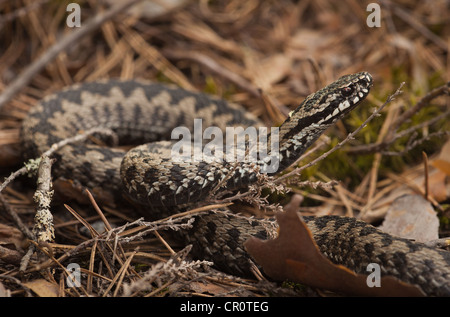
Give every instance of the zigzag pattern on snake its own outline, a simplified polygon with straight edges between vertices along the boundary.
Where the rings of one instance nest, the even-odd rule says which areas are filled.
[[[261,126],[260,121],[237,105],[206,95],[186,91],[175,87],[137,80],[125,81],[110,80],[74,85],[45,98],[32,109],[22,125],[22,136],[26,157],[37,157],[54,143],[95,127],[111,128],[118,136],[120,144],[143,144],[127,152],[119,148],[102,147],[94,144],[69,144],[55,154],[54,176],[75,181],[90,189],[107,191],[118,197],[124,193],[154,217],[158,217],[178,210],[177,205],[194,205],[207,198],[208,194],[221,182],[227,190],[242,190],[257,180],[258,164],[242,162],[236,169],[226,162],[174,162],[169,154],[170,143],[161,140],[170,140],[172,129],[181,126],[192,128],[194,118],[203,118],[203,127]],[[392,275],[406,282],[419,286],[427,295],[450,295],[450,252],[432,249],[421,244],[388,235],[361,221],[333,216],[317,217],[304,217],[322,252],[334,262],[345,265],[358,273],[364,273],[368,263],[379,263],[383,274]],[[367,96],[372,85],[372,75],[364,72],[343,77],[307,97],[279,128],[279,141],[280,172],[294,162],[327,128],[353,109]],[[212,212],[196,216],[193,228],[179,233],[185,243],[193,244],[192,252],[198,258],[213,261],[218,269],[240,275],[249,274],[249,256],[241,245],[251,236],[268,239],[276,234],[272,226],[265,221]]]

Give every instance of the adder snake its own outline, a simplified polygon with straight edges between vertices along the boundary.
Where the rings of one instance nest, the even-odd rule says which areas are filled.
[[[260,122],[237,105],[205,95],[186,91],[175,87],[135,80],[127,81],[109,80],[75,85],[45,98],[30,111],[22,126],[22,139],[27,157],[37,157],[56,142],[95,127],[111,128],[118,136],[120,144],[145,144],[126,152],[119,148],[102,147],[94,144],[70,144],[60,149],[55,155],[54,177],[73,180],[92,190],[111,192],[116,197],[126,194],[148,212],[161,212],[152,217],[175,211],[177,205],[195,204],[204,200],[220,181],[227,190],[241,190],[256,181],[258,171],[254,163],[241,163],[236,169],[226,162],[173,162],[166,142],[156,142],[170,139],[172,130],[180,125],[192,128],[194,118],[203,118],[203,127],[216,126],[222,129],[232,126],[261,126]],[[363,222],[348,218],[325,216],[326,217],[304,217],[322,252],[334,262],[345,265],[359,273],[365,273],[366,266],[372,262],[379,263],[383,274],[392,275],[406,282],[419,286],[428,295],[450,295],[450,252],[432,249],[422,244],[388,235]],[[349,112],[367,96],[372,85],[370,73],[362,72],[343,77],[307,97],[279,128],[279,172],[289,166],[330,126]],[[219,269],[239,275],[249,274],[249,256],[241,245],[251,236],[266,238],[274,235],[271,228],[258,219],[248,219],[210,211],[195,217],[193,228],[179,233],[185,242],[193,245],[193,254],[200,259],[212,260]]]

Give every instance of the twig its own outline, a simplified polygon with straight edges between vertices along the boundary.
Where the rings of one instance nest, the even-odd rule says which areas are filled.
[[[52,160],[47,156],[42,156],[40,162],[38,171],[37,188],[33,198],[37,205],[34,220],[34,226],[32,232],[32,238],[30,240],[40,244],[43,243],[48,243],[54,239],[53,217],[50,210],[50,205],[52,200],[53,194],[51,178],[51,170]],[[36,249],[35,244],[30,244],[26,254],[22,259],[20,265],[20,271],[22,272],[26,270],[30,259]]]
[[[16,265],[20,263],[22,256],[22,252],[20,252],[16,250],[0,246],[0,257],[2,261],[2,262]]]
[[[46,249],[48,248],[44,248],[36,242],[35,241],[31,241],[31,243],[48,257],[51,262],[59,266],[67,276],[72,272],[69,272],[65,266],[63,265],[62,264],[60,260],[55,258],[53,254]],[[83,287],[78,288],[81,289],[84,293],[85,297],[89,295]]]
[[[106,135],[112,137],[116,143],[117,136],[112,130],[103,128],[94,128],[89,130],[82,134],[69,138],[62,140],[59,142],[52,145],[49,150],[48,150],[42,154],[42,157],[52,157],[53,153],[57,151],[64,146],[71,143],[79,142],[83,141],[93,134],[97,133]],[[41,158],[31,159],[25,163],[25,166],[14,172],[8,177],[4,181],[0,186],[0,194],[9,183],[19,176],[24,175],[27,173],[32,174],[38,170]]]
[[[54,153],[62,147],[70,143],[78,142],[84,140],[94,133],[101,133],[115,136],[112,131],[108,129],[98,128],[94,128],[84,133],[71,138],[66,139],[54,144],[38,159],[32,159],[27,162],[24,167],[13,173],[8,177],[0,187],[0,192],[13,180],[18,176],[28,173],[33,173],[38,170],[37,189],[33,197],[37,205],[34,225],[32,233],[28,231],[17,216],[10,212],[18,227],[29,239],[38,243],[46,243],[53,240],[54,236],[53,217],[50,210],[50,206],[53,194],[51,179],[51,168],[52,162],[50,158]],[[20,271],[25,271],[31,257],[35,251],[35,247],[32,243],[22,260],[20,266]]]
[[[5,24],[6,23],[14,20],[18,18],[22,18],[24,16],[29,12],[41,6],[49,1],[50,0],[41,0],[39,1],[35,1],[22,8],[20,8],[10,13],[1,15],[0,18],[0,30],[2,30]]]
[[[332,180],[327,182],[319,181],[314,182],[308,181],[295,182],[296,187],[310,187],[314,189],[320,188],[323,189],[328,190],[333,188],[334,186],[339,185],[339,182],[335,180]]]
[[[162,219],[154,221],[153,223],[158,224],[166,221],[171,220],[178,218],[182,218],[187,216],[191,217],[192,215],[211,210],[212,209],[217,209],[227,207],[233,204],[228,202],[229,203],[222,203],[204,206],[200,207],[187,211],[178,213]]]
[[[214,73],[219,75],[240,87],[242,89],[248,92],[255,97],[260,98],[261,94],[260,90],[250,82],[245,79],[237,74],[233,72],[222,66],[213,59],[206,55],[199,52],[193,51],[186,51],[164,50],[164,55],[172,59],[186,59],[197,63],[207,68]]]
[[[427,155],[423,150],[422,154],[423,158],[424,170],[425,185],[424,186],[425,188],[424,197],[427,201],[428,200],[429,194],[429,178],[428,161],[428,157]]]
[[[170,246],[167,242],[158,232],[158,231],[155,230],[153,233],[161,242],[166,248],[170,253],[172,255],[174,255],[176,253]]]
[[[30,80],[50,62],[61,52],[67,49],[86,35],[95,30],[106,21],[112,18],[117,14],[124,11],[131,6],[143,0],[132,0],[120,2],[119,4],[112,7],[104,13],[93,17],[81,27],[61,39],[48,49],[40,58],[36,60],[23,71],[3,92],[0,96],[0,109],[17,93],[30,82]]]
[[[449,94],[450,82],[447,83],[432,90],[419,100],[415,105],[404,112],[391,124],[383,142],[379,142],[371,144],[356,146],[346,150],[349,153],[367,154],[382,151],[399,139],[412,131],[431,124],[450,114],[449,110],[438,116],[415,126],[399,132],[396,132],[402,123],[403,123],[409,119],[421,109],[437,97],[445,94]]]
[[[267,95],[258,87],[243,77],[221,65],[214,59],[206,55],[196,51],[190,51],[168,50],[169,49],[163,51],[163,53],[167,58],[180,60],[181,59],[189,60],[205,67],[210,71],[233,83],[234,84],[255,97],[262,100],[266,106],[275,104],[275,101],[271,97]],[[278,104],[276,106],[283,114],[287,115],[290,111],[286,106]],[[274,113],[270,116],[278,120],[281,119],[279,113]],[[270,112],[273,107],[268,107]]]
[[[417,18],[413,16],[398,6],[393,7],[394,13],[406,23],[410,25],[420,33],[426,38],[433,42],[441,49],[445,52],[449,51],[448,50],[447,42],[442,38],[438,36],[431,31],[420,23]]]
[[[28,168],[25,166],[12,173],[11,174],[10,176],[6,178],[2,184],[0,186],[0,194],[6,187],[6,186],[16,178],[19,176],[26,174],[28,172]]]
[[[112,295],[114,297],[116,297],[122,283],[124,277],[127,272],[131,262],[134,257],[136,253],[136,251],[134,251],[126,260],[124,264],[123,264],[111,283],[110,284],[103,294],[103,297],[110,295],[109,293],[114,285],[116,285],[116,288]]]
[[[413,132],[413,131],[429,126],[442,119],[450,115],[450,109],[443,113],[426,121],[422,122],[421,123],[401,131],[397,133],[394,139],[393,138],[394,141]]]
[[[64,204],[64,206],[84,227],[88,229],[92,238],[95,238],[99,236],[99,233],[91,226],[89,222],[88,222],[72,208],[69,205],[65,204]]]
[[[50,209],[50,205],[52,200],[53,194],[51,178],[51,172],[52,160],[47,156],[42,156],[39,166],[37,184],[37,189],[33,197],[33,198],[37,205],[33,231],[36,242],[47,242],[52,241],[54,237],[53,218]]]
[[[450,82],[448,82],[441,86],[434,89],[428,93],[418,102],[414,106],[407,110],[403,113],[393,122],[392,126],[396,128],[390,130],[392,135],[394,130],[395,132],[401,124],[410,118],[424,107],[430,103],[435,98],[444,94],[449,94]]]
[[[25,255],[22,257],[19,268],[19,272],[25,272],[25,271],[27,268],[29,262],[36,249],[35,245],[31,243]],[[34,240],[29,240],[32,241]]]
[[[278,183],[294,175],[299,175],[301,171],[314,165],[318,162],[322,160],[340,148],[346,143],[352,139],[353,139],[355,135],[365,127],[374,117],[378,115],[385,106],[394,100],[396,96],[402,92],[401,89],[405,83],[403,81],[397,89],[393,94],[388,97],[384,104],[379,107],[355,130],[349,134],[348,134],[346,138],[331,149],[320,156],[314,160],[303,166],[295,168],[295,169],[288,173],[279,177],[274,181]]]
[[[416,140],[412,142],[408,142],[406,146],[403,150],[398,152],[396,151],[381,151],[380,153],[385,156],[399,156],[403,155],[407,153],[417,146],[430,139],[434,137],[446,137],[450,136],[450,131],[436,131],[438,132],[431,133],[426,136],[426,137]],[[417,134],[412,135],[415,137]]]
[[[200,274],[196,271],[201,267],[210,266],[214,263],[206,261],[195,261],[189,262],[185,260],[193,245],[189,245],[177,253],[172,255],[170,259],[166,262],[159,262],[154,265],[146,272],[142,278],[132,282],[129,284],[124,284],[123,293],[125,297],[136,295],[138,292],[153,288],[152,283],[157,282],[160,286],[163,280],[174,281],[175,278],[178,282],[187,279],[188,283],[192,281],[192,277],[196,278]]]
[[[93,196],[87,188],[85,191],[86,192],[91,203],[94,208],[104,224],[108,231],[112,230],[112,228],[109,222],[100,208],[96,202]]]
[[[34,238],[33,234],[26,226],[17,214],[5,200],[3,195],[1,193],[0,195],[0,201],[3,205],[8,214],[9,214],[15,223],[17,227],[28,239],[32,239]]]
[[[70,144],[84,141],[89,137],[94,134],[102,134],[113,138],[113,143],[116,144],[118,143],[117,139],[117,135],[110,129],[100,127],[96,127],[88,130],[76,136],[64,139],[52,145],[49,150],[48,150],[41,155],[44,156],[52,156],[54,152],[58,151],[59,149],[68,144]]]
[[[4,279],[10,282],[16,283],[17,285],[25,290],[27,297],[32,297],[31,291],[30,290],[27,286],[23,285],[21,281],[18,279],[14,277],[2,274],[0,276],[0,280]]]
[[[196,89],[181,71],[170,63],[155,47],[151,45],[138,33],[129,28],[125,28],[123,25],[119,25],[119,27],[122,31],[124,33],[125,39],[135,52],[147,59],[151,64],[154,67],[162,73],[180,86],[188,90],[195,91]]]

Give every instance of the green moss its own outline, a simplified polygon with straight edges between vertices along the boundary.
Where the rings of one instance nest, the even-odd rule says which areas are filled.
[[[335,152],[314,166],[305,170],[300,178],[304,179],[315,180],[315,175],[320,171],[329,178],[344,182],[350,188],[357,186],[372,167],[374,154],[366,155],[349,153],[344,150],[354,146],[376,143],[386,118],[386,109],[379,116],[374,118],[369,124],[356,135],[355,139],[346,144],[342,149]],[[426,152],[430,156],[434,153],[438,152],[446,140],[441,137],[433,137],[401,155],[391,156],[383,155],[379,169],[380,178],[391,172],[400,173],[411,165],[419,164],[422,160],[422,152]],[[415,126],[442,114],[442,106],[433,101],[400,126],[399,131]],[[366,102],[350,113],[348,117],[344,119],[344,125],[349,132],[354,131],[372,114],[373,107]],[[438,131],[450,130],[450,125],[448,118],[444,118],[428,127],[415,130],[417,134],[413,139],[416,140]],[[404,106],[403,111],[415,105],[426,93],[419,93],[412,92],[408,84],[403,87],[403,93],[395,99],[401,99]],[[393,142],[394,143],[385,150],[400,153],[406,149],[412,135],[411,133]],[[338,135],[338,128],[328,130],[328,135],[331,139],[331,145],[307,160],[309,161],[330,149],[345,138],[345,135]],[[396,88],[389,89],[381,87],[377,90],[375,86],[371,93],[375,99],[384,101]],[[406,73],[393,67],[393,87],[400,82],[409,82]],[[428,85],[433,88],[444,84],[437,73],[429,78]]]
[[[297,292],[303,292],[307,290],[307,288],[305,285],[298,283],[290,281],[285,281],[282,283],[282,287],[284,288],[291,289]]]
[[[218,91],[218,87],[213,77],[209,76],[208,75],[205,79],[205,84],[203,88],[203,92],[208,94],[217,95]]]

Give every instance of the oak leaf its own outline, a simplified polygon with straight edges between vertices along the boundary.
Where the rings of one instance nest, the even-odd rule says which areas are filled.
[[[311,233],[297,211],[297,205],[294,200],[285,208],[285,212],[277,214],[276,218],[279,224],[279,235],[276,239],[264,241],[253,237],[246,241],[244,245],[248,252],[270,278],[280,281],[288,280],[308,285],[313,287],[350,295],[367,296],[421,296],[425,295],[417,287],[406,284],[390,276],[381,277],[381,287],[369,287],[368,276],[361,274],[357,274],[342,265],[335,265],[320,252]]]

